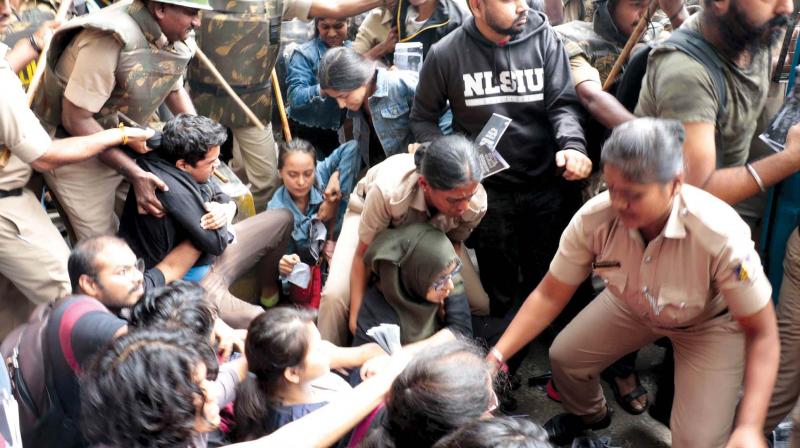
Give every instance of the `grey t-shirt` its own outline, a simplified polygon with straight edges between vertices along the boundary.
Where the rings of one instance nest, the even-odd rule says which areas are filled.
[[[719,100],[711,78],[702,64],[686,54],[673,48],[661,46],[649,56],[647,70],[636,109],[634,115],[677,119],[683,122],[695,122],[716,123],[719,106]],[[751,139],[756,129],[758,118],[766,102],[769,86],[770,52],[766,48],[753,55],[750,67],[740,68],[725,57],[724,75],[727,89],[727,111],[721,118],[718,131],[717,167],[743,166],[748,158]],[[683,24],[684,28],[700,31],[699,14],[695,14]]]

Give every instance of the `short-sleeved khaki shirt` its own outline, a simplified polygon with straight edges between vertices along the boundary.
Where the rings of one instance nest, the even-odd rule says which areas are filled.
[[[69,44],[60,57],[56,66],[55,72],[59,79],[66,83],[64,94],[65,98],[75,105],[93,113],[98,113],[111,96],[116,82],[115,74],[122,45],[112,34],[98,30],[87,29],[80,32]],[[160,48],[168,48],[167,37],[162,34],[155,44]],[[183,86],[183,76],[176,81],[171,90],[175,91]]]
[[[721,313],[727,307],[735,318],[750,316],[761,310],[770,300],[771,289],[750,236],[749,228],[731,207],[705,191],[689,185],[684,185],[674,200],[671,213],[662,233],[646,245],[637,230],[626,229],[610,205],[609,192],[604,192],[587,202],[573,218],[562,236],[559,248],[550,266],[550,273],[561,281],[570,284],[578,284],[593,272],[603,278],[610,292],[636,313],[660,327],[683,327],[703,322]]]
[[[716,123],[719,106],[719,100],[711,78],[702,64],[681,51],[666,47],[655,49],[648,58],[647,69],[638,103],[634,115],[676,119],[685,122]],[[769,87],[770,53],[767,48],[754,55],[749,67],[741,68],[726,58],[723,70],[727,92],[726,112],[719,121],[720,134],[717,167],[741,166],[747,162],[752,137],[755,132],[759,116],[766,103]],[[699,14],[694,14],[681,27],[699,30]]]
[[[410,154],[398,154],[388,158],[383,162],[369,169],[366,175],[357,185],[350,198],[348,209],[361,214],[358,233],[361,242],[368,244],[384,229],[417,222],[427,222],[446,233],[452,241],[464,241],[480,222],[487,210],[487,196],[483,186],[479,185],[477,191],[470,201],[467,210],[461,217],[455,218],[439,213],[431,215],[422,190],[419,186],[414,156]]]
[[[392,26],[393,18],[391,13],[384,8],[376,8],[369,13],[362,23],[354,40],[352,47],[358,53],[365,53],[379,44],[387,38]]]
[[[4,86],[4,93],[0,99],[0,148],[4,147],[9,149],[11,156],[8,160],[6,166],[0,169],[0,190],[10,190],[22,187],[27,183],[31,173],[30,163],[42,156],[49,148],[51,140],[31,110],[27,107],[27,98],[17,75],[6,60],[7,46],[0,42],[0,85]]]
[[[310,9],[312,4],[312,0],[283,0],[282,9],[282,20],[287,21],[296,18],[303,21],[309,21]]]

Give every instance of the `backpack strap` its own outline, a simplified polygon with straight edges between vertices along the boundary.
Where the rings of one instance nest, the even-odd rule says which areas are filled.
[[[727,91],[724,74],[725,63],[711,44],[703,38],[699,32],[691,29],[679,28],[673,32],[671,36],[663,44],[673,46],[691,57],[704,66],[712,81],[719,100],[719,107],[717,115],[717,123],[724,116],[727,110]]]

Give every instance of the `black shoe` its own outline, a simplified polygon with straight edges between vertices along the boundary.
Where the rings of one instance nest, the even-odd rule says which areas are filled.
[[[547,432],[550,442],[557,445],[565,445],[571,443],[574,438],[580,435],[587,430],[595,430],[607,428],[611,423],[613,412],[611,408],[607,406],[607,411],[604,417],[598,421],[593,423],[585,423],[580,416],[570,413],[564,413],[556,415],[545,423],[544,427]]]

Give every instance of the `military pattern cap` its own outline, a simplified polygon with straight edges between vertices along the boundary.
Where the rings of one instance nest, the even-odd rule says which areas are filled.
[[[162,3],[171,4],[195,9],[210,10],[214,9],[210,5],[208,0],[154,0]]]

